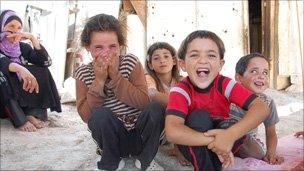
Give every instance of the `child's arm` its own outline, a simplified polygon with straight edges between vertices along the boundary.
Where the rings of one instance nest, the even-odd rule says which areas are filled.
[[[183,118],[173,115],[168,114],[166,117],[165,122],[165,128],[166,136],[167,140],[176,144],[186,145],[193,146],[205,146],[207,145],[215,139],[212,137],[207,137],[201,132],[196,131],[192,129],[185,125],[185,121]]]
[[[144,70],[140,62],[138,62],[140,61],[136,62],[134,67],[130,74],[129,78],[125,78],[121,73],[120,71],[119,73],[117,67],[116,70],[116,74],[112,74],[112,76],[110,76],[111,80],[109,83],[109,88],[114,90],[114,92],[117,98],[121,101],[128,105],[138,109],[143,110],[150,101],[149,100],[146,81],[145,79]],[[129,56],[128,58],[132,59],[133,57]]]
[[[284,158],[276,155],[277,140],[277,136],[275,128],[275,124],[272,125],[265,128],[266,134],[266,141],[267,151],[265,157],[262,159],[270,164],[281,164],[284,160]]]
[[[169,97],[169,92],[167,93],[163,93],[158,91],[157,88],[156,83],[153,78],[149,75],[145,75],[146,80],[147,82],[148,90],[148,94],[151,101],[156,101],[161,103],[165,105],[168,103]]]
[[[215,140],[208,145],[208,148],[212,150],[214,152],[218,154],[223,154],[227,153],[232,149],[233,143],[244,135],[249,131],[258,126],[267,116],[269,112],[269,108],[267,106],[261,99],[257,98],[251,103],[251,104],[243,119],[242,119],[238,122],[232,126],[226,129],[219,129],[209,130],[205,135],[211,136],[215,136]]]

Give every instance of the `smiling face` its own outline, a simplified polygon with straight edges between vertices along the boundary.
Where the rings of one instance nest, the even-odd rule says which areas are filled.
[[[165,49],[158,49],[154,51],[151,57],[151,61],[149,64],[150,69],[153,69],[156,73],[157,74],[164,74],[171,73],[173,66],[176,65],[176,61],[171,54],[171,53],[169,50]]]
[[[219,49],[216,43],[210,39],[206,38],[195,38],[188,44],[188,48],[187,48],[185,60],[181,60],[181,66],[183,70],[187,72],[190,79],[193,84],[202,89],[207,88],[213,81],[217,75],[218,75],[224,64],[224,60],[220,58]]]
[[[113,53],[120,54],[120,49],[117,34],[113,31],[103,31],[99,32],[93,31],[90,36],[91,40],[91,41],[90,45],[85,48],[90,52],[92,57],[94,61],[102,52],[107,51],[110,53]]]
[[[11,21],[4,26],[3,31],[5,32],[16,33],[20,33],[22,29],[22,25],[19,21],[15,20],[13,20]],[[14,42],[14,38],[12,36],[11,38],[7,38],[7,40],[11,41],[9,42]]]
[[[250,60],[246,70],[242,77],[240,74],[236,74],[236,81],[240,82],[241,84],[247,88],[255,93],[262,93],[268,88],[269,84],[269,67],[268,62],[263,58],[259,57],[255,57],[251,59]]]

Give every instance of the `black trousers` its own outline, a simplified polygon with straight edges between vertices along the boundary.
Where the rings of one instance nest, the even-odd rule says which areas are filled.
[[[138,159],[141,163],[141,169],[144,170],[147,168],[155,156],[157,152],[159,144],[159,138],[162,131],[164,127],[164,106],[156,102],[152,102],[143,110],[138,119],[134,129],[127,131],[124,127],[122,122],[115,117],[113,113],[110,109],[101,107],[93,110],[91,117],[88,122],[88,126],[91,131],[92,136],[102,150],[102,155],[101,159],[97,164],[99,169],[110,170],[115,170],[118,166],[121,157],[126,157],[133,156]]]
[[[191,161],[196,171],[219,171],[222,169],[222,165],[218,158],[216,154],[207,148],[207,146],[190,146],[178,145],[178,147],[181,152],[187,160]],[[194,110],[189,116],[188,115],[185,121],[185,125],[197,131],[201,132],[205,132],[218,126],[219,121],[215,120],[212,120],[208,112],[205,111],[200,109],[196,109],[198,110]]]

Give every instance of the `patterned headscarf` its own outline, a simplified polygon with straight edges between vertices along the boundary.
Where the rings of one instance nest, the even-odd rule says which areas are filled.
[[[19,42],[13,43],[12,43],[6,39],[6,37],[8,34],[8,32],[5,32],[4,29],[5,25],[9,23],[10,21],[15,20],[19,21],[22,24],[21,20],[15,12],[11,10],[5,10],[1,12],[0,17],[0,27],[1,25],[0,32],[0,49],[2,52],[3,53],[10,58],[10,60],[17,63],[21,63],[20,58],[19,58],[21,54]]]

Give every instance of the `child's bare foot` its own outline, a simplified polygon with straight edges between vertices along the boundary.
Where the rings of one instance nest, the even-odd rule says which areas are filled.
[[[33,116],[29,115],[30,116],[27,116],[28,121],[32,123],[36,128],[40,129],[44,127],[45,127],[44,122],[39,119],[38,119]]]
[[[30,122],[28,120],[24,125],[20,126],[19,129],[26,132],[33,132],[37,131],[36,127]]]
[[[304,131],[298,131],[300,132],[296,132],[294,136],[296,136],[298,138],[300,136],[304,137]]]
[[[185,158],[179,150],[175,144],[173,149],[168,150],[168,154],[171,156],[175,156],[178,160],[181,165],[184,166],[189,166],[192,164],[186,159]]]

